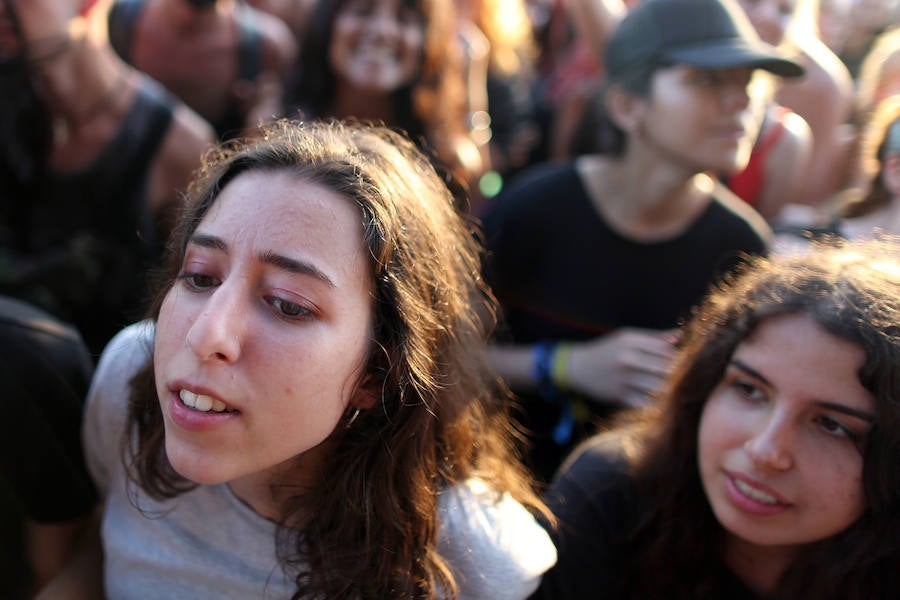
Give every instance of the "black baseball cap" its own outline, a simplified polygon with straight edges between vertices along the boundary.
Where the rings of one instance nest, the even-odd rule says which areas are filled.
[[[627,80],[630,74],[650,66],[682,64],[704,69],[751,67],[765,70],[782,77],[797,77],[804,74],[804,68],[778,49],[762,41],[741,8],[732,0],[639,0],[612,34],[607,44],[604,59],[607,79],[614,82]]]

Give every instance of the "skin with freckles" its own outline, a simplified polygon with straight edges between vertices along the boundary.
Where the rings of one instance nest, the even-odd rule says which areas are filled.
[[[863,514],[866,505],[862,483],[863,458],[859,447],[874,422],[874,400],[856,376],[866,357],[862,347],[827,332],[807,315],[789,314],[767,319],[738,346],[723,377],[710,396],[701,416],[698,445],[698,460],[703,487],[716,517],[727,533],[729,551],[746,559],[754,554],[771,557],[773,553],[789,558],[794,547],[828,538],[847,528]]]
[[[179,277],[161,305],[155,344],[156,383],[165,424],[167,457],[177,472],[191,481],[207,484],[229,482],[234,492],[262,515],[278,515],[269,487],[283,473],[295,486],[315,470],[317,449],[331,433],[352,402],[367,355],[371,333],[371,280],[362,241],[361,213],[346,197],[282,171],[244,173],[228,184],[190,239]],[[211,396],[226,404],[228,412],[200,412],[184,405],[178,394],[183,389]]]

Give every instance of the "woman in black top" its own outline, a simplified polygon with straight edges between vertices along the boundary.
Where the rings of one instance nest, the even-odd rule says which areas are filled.
[[[805,255],[756,260],[725,287],[710,294],[685,329],[679,354],[659,404],[645,410],[622,427],[586,442],[564,465],[547,496],[558,518],[558,565],[545,576],[539,595],[543,598],[713,598],[876,599],[897,597],[891,580],[900,561],[900,470],[898,464],[900,405],[900,240],[893,238],[870,242],[820,246]]]

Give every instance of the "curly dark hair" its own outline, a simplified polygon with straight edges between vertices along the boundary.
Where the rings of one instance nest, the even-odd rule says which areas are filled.
[[[170,242],[168,260],[151,313],[154,320],[165,295],[180,270],[188,240],[226,185],[244,172],[283,171],[347,197],[360,208],[372,276],[374,329],[364,373],[382,389],[378,407],[362,412],[350,427],[336,427],[323,470],[329,482],[296,496],[285,505],[281,523],[296,523],[300,514],[316,515],[301,527],[280,526],[278,554],[297,582],[296,598],[429,598],[439,595],[455,597],[456,586],[448,564],[436,549],[437,501],[440,490],[471,477],[483,478],[498,494],[507,492],[532,510],[546,512],[517,456],[517,434],[508,415],[509,398],[483,356],[485,341],[496,322],[493,298],[480,277],[481,248],[470,220],[459,213],[448,190],[425,157],[411,141],[388,129],[341,122],[291,122],[282,120],[266,127],[260,136],[213,149],[187,194],[186,207]],[[153,364],[148,364],[133,380],[129,415],[130,481],[155,498],[170,498],[195,486],[174,472],[165,454],[163,421],[153,382]]]
[[[639,486],[654,501],[647,504],[633,538],[637,552],[625,580],[629,598],[707,598],[715,586],[715,569],[696,566],[720,564],[725,536],[704,494],[697,465],[699,423],[707,398],[721,379],[735,349],[762,321],[781,314],[806,314],[827,331],[864,348],[867,359],[858,374],[860,382],[875,398],[877,420],[863,448],[863,484],[867,510],[852,526],[833,537],[807,546],[780,579],[775,598],[831,600],[896,598],[893,576],[900,556],[900,436],[900,237],[852,243],[832,239],[817,244],[805,255],[753,259],[736,275],[708,296],[685,328],[682,348],[673,373],[657,407],[647,410],[631,426],[630,435],[640,449],[633,458],[632,468]]]

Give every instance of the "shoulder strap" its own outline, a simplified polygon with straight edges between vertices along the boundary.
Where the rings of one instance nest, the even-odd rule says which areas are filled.
[[[120,57],[127,62],[131,64],[131,47],[136,21],[142,7],[142,0],[116,0],[112,6],[108,18],[108,23],[110,43]]]
[[[257,21],[257,17],[250,6],[239,5],[235,17],[239,33],[238,56],[238,78],[246,81],[254,81],[262,70],[262,41]]]

